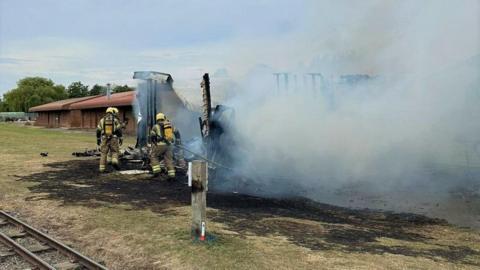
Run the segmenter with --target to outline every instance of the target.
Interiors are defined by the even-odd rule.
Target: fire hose
[[[221,167],[226,169],[231,170],[233,171],[234,169],[230,167],[224,165],[209,159],[206,157],[191,150],[187,148],[180,145],[172,145],[175,147],[188,152],[195,156],[196,156],[201,159],[210,163],[218,167]]]
[[[209,159],[208,158],[189,149],[183,146],[179,145],[171,145],[177,148],[188,152],[197,157],[214,165],[231,171],[235,171],[234,168],[224,165]],[[290,178],[278,176],[273,176],[268,174],[262,175],[257,173],[257,176],[266,177],[272,179],[286,180],[290,180]],[[244,174],[242,176],[246,178],[250,179],[252,178]]]

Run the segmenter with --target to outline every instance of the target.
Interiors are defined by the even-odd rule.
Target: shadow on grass
[[[472,256],[480,256],[479,252],[468,247],[429,245],[436,247],[432,249],[382,245],[377,239],[382,237],[414,243],[427,243],[429,238],[415,231],[423,226],[435,224],[444,224],[445,221],[412,214],[402,214],[369,210],[355,210],[323,204],[304,199],[273,199],[234,194],[208,193],[208,207],[220,210],[208,214],[211,220],[225,224],[229,230],[239,233],[241,238],[247,235],[262,236],[283,236],[297,245],[314,250],[335,250],[339,251],[378,254],[387,253],[467,264],[473,264],[467,257]],[[177,181],[171,182],[154,179],[144,175],[136,176],[116,174],[100,175],[97,171],[98,161],[93,159],[81,159],[47,164],[47,171],[19,177],[19,180],[37,183],[29,189],[38,196],[32,195],[28,200],[52,199],[61,201],[66,205],[79,205],[89,207],[107,206],[125,204],[134,209],[147,209],[163,215],[175,215],[172,206],[184,206],[190,204],[190,192],[186,184],[187,179],[183,176],[177,177]]]

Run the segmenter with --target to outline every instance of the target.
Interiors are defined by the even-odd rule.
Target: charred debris
[[[233,143],[230,124],[234,116],[234,109],[223,105],[212,106],[210,80],[208,72],[204,74],[201,82],[202,106],[200,112],[187,107],[185,103],[179,98],[173,87],[173,79],[170,74],[152,71],[135,71],[133,78],[139,80],[136,97],[133,105],[137,120],[136,142],[135,146],[129,146],[121,150],[119,157],[122,161],[130,163],[128,167],[145,170],[149,168],[150,164],[149,156],[151,142],[148,135],[150,130],[155,124],[155,115],[159,112],[165,113],[178,128],[180,132],[177,136],[182,138],[181,144],[174,148],[174,157],[184,156],[185,160],[206,159],[220,166],[210,166],[212,179],[215,175],[215,171],[228,169],[232,161],[231,154]],[[72,155],[78,157],[95,157],[100,155],[98,149],[86,149],[79,152],[73,152]],[[183,141],[184,137],[188,139]]]

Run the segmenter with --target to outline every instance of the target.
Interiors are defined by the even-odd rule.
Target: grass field
[[[75,158],[70,153],[95,147],[94,133],[46,129],[8,124],[0,124],[0,208],[14,213],[34,226],[71,245],[85,254],[105,263],[109,269],[480,269],[480,236],[478,231],[453,226],[441,221],[411,214],[397,214],[365,210],[351,210],[303,200],[285,200],[265,199],[231,194],[209,194],[207,210],[209,239],[205,244],[192,241],[190,237],[190,222],[189,191],[182,177],[172,183],[144,176],[131,176],[116,174],[98,175],[96,158]],[[49,152],[48,157],[40,157],[39,152]],[[132,143],[134,138],[128,138],[125,144]]]

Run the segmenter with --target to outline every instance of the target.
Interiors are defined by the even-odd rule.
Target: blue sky
[[[279,70],[301,70],[308,69],[347,72],[380,73],[388,71],[405,71],[419,59],[423,59],[428,66],[439,66],[439,55],[447,55],[440,66],[478,54],[479,2],[475,0],[466,0],[456,4],[451,1],[400,1],[382,0],[348,1],[344,0],[332,1],[259,0],[255,1],[195,1],[101,0],[0,0],[0,94],[15,87],[16,81],[26,76],[44,76],[64,85],[79,80],[88,84],[129,83],[134,70],[153,70],[172,73],[177,82],[184,80],[199,80],[203,73],[225,68],[233,76],[240,76],[256,65],[265,64]],[[429,48],[440,43],[444,45],[436,51]],[[418,54],[416,59],[407,57],[413,50]]]
[[[219,57],[225,48],[223,44],[234,39],[249,39],[281,36],[300,27],[301,19],[305,12],[305,5],[291,1],[195,1],[116,1],[46,0],[39,1],[11,0],[0,0],[0,93],[13,87],[19,78],[29,75],[37,75],[49,77],[60,83],[66,83],[76,80],[81,80],[91,84],[95,82],[104,83],[111,80],[120,82],[129,78],[135,69],[152,69],[168,72],[179,72],[183,69],[188,69],[188,75],[193,75],[192,70],[215,68],[223,68]]]

